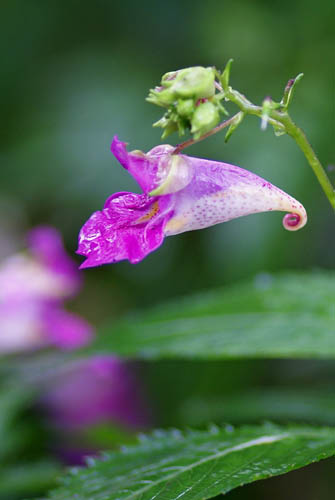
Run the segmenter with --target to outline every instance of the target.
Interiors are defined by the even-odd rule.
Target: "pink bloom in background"
[[[65,349],[78,347],[88,342],[92,334],[92,328],[85,320],[74,314],[64,311],[64,300],[74,296],[80,288],[80,274],[76,268],[75,262],[66,254],[61,237],[57,230],[51,227],[43,226],[32,230],[28,236],[28,247],[26,252],[9,257],[0,264],[0,352],[4,353],[44,347],[52,345]]]
[[[80,230],[79,238],[78,253],[86,257],[80,268],[92,267],[127,259],[132,263],[137,263],[162,244],[164,237],[207,227],[249,214],[268,211],[282,211],[289,212],[283,219],[284,228],[292,231],[299,229],[305,225],[307,218],[304,207],[291,196],[265,180],[250,172],[229,164],[186,156],[181,154],[173,155],[174,147],[167,145],[161,145],[154,148],[146,154],[140,151],[127,152],[125,143],[120,141],[115,136],[111,148],[113,153],[120,163],[135,179],[143,190],[142,194],[123,192],[116,193],[108,198],[102,211],[95,212]]]
[[[130,433],[148,429],[152,423],[152,418],[149,405],[133,365],[127,364],[115,357],[105,356],[80,361],[70,364],[64,373],[57,376],[51,384],[49,383],[41,400],[48,422],[57,434],[58,438],[53,445],[54,451],[61,459],[65,463],[69,465],[83,465],[85,456],[97,454],[98,449],[96,445],[85,438],[85,430],[100,425],[110,425],[120,431]],[[118,445],[118,437],[114,443]],[[110,440],[109,446],[113,445]]]
[[[28,249],[23,253],[14,255],[0,263],[0,354],[48,347],[52,345],[59,348],[68,349],[79,347],[90,340],[93,332],[91,326],[82,318],[65,310],[64,301],[75,295],[79,290],[81,285],[80,272],[72,259],[65,252],[60,234],[52,227],[38,227],[28,234]],[[51,445],[58,456],[67,463],[80,464],[86,454],[96,453],[96,446],[82,443],[82,431],[87,427],[104,423],[111,423],[123,430],[133,431],[147,428],[150,424],[149,409],[133,367],[113,356],[94,358],[68,364],[61,370],[44,379],[42,384],[43,394],[39,400],[49,423],[57,432],[57,441]]]
[[[59,376],[44,398],[44,402],[56,426],[71,431],[103,422],[111,422],[125,429],[137,430],[146,428],[150,421],[147,405],[139,383],[134,370],[127,364],[115,357],[108,356],[94,358],[74,363],[64,375]]]

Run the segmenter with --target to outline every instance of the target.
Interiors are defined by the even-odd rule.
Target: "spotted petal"
[[[290,212],[282,219],[285,229],[293,231],[301,228],[306,224],[307,216],[304,207],[295,199],[283,191],[262,178],[242,168],[228,164],[196,158],[187,158],[192,162],[195,174],[193,182],[174,196],[174,209],[175,215],[169,221],[165,229],[165,235],[173,235],[187,231],[204,228],[250,214],[269,211],[279,211]]]

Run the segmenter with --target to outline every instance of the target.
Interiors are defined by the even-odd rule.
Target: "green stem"
[[[292,120],[287,112],[288,111],[282,111],[272,110],[268,119],[268,123],[275,126],[277,129],[281,129],[294,139],[297,144],[300,148],[314,172],[332,207],[335,211],[335,191],[322,165],[307,139],[304,133]],[[263,113],[262,107],[254,105],[243,95],[229,87],[225,89],[227,98],[238,106],[244,113],[254,115],[261,118]]]
[[[261,118],[263,113],[262,108],[253,104],[243,95],[237,91],[233,90],[229,87],[226,92],[226,95],[229,100],[237,105],[241,110],[247,114],[255,115]],[[268,119],[268,123],[276,127],[285,131],[285,126],[281,122],[281,113],[274,111]]]
[[[287,133],[293,138],[300,148],[304,154],[307,160],[314,172],[329,201],[335,211],[335,191],[324,169],[307,139],[303,131],[295,124],[286,112],[286,116],[283,121],[286,128]]]
[[[291,119],[286,109],[282,110],[272,109],[267,117],[267,121],[270,125],[274,126],[276,130],[283,131],[293,138],[302,151],[316,176],[330,203],[335,211],[335,191],[322,165],[307,139],[304,133]],[[254,105],[241,93],[227,86],[224,89],[226,99],[236,104],[244,114],[254,115],[262,119],[264,111],[262,107]],[[233,123],[238,114],[225,121],[202,136],[198,139],[190,139],[176,146],[173,154],[178,154],[185,148],[194,144],[220,131]]]

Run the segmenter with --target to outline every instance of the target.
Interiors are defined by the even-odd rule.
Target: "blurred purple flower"
[[[148,407],[133,369],[127,364],[115,357],[98,357],[73,364],[67,372],[57,378],[45,397],[44,400],[52,419],[58,427],[69,430],[78,429],[104,422],[112,422],[122,427],[135,430],[142,429],[148,426],[150,419],[148,413]]]
[[[143,194],[124,192],[115,193],[107,199],[102,211],[95,212],[80,230],[78,252],[87,258],[82,264],[81,268],[91,267],[127,259],[132,263],[137,263],[162,244],[165,236],[173,235],[192,230],[201,229],[242,216],[254,213],[277,210],[290,212],[283,219],[284,227],[289,230],[296,230],[304,226],[307,220],[305,209],[299,202],[275,186],[254,174],[233,165],[173,153],[174,149],[171,145],[161,145],[154,148],[146,154],[140,151],[127,152],[126,143],[122,142],[115,136],[111,148],[113,153],[122,165],[135,179],[143,190]]]
[[[148,429],[152,423],[149,406],[140,382],[136,376],[136,371],[134,367],[114,357],[99,357],[72,363],[63,374],[59,374],[48,387],[41,401],[48,421],[58,437],[53,446],[55,452],[63,462],[69,465],[77,465],[84,464],[84,457],[98,453],[99,445],[85,433],[90,428],[101,425],[111,425],[122,437],[125,431],[129,436],[136,431]],[[108,446],[119,443],[118,433],[109,437]]]
[[[51,227],[39,227],[29,232],[27,252],[9,257],[0,266],[0,353],[5,353],[45,347],[51,345],[65,349],[76,348],[89,341],[92,334],[92,329],[85,320],[63,309],[64,301],[77,293],[81,284],[81,276],[76,265],[66,253],[59,233]],[[69,364],[64,370],[53,372],[47,378],[43,377],[40,406],[47,418],[48,422],[57,432],[57,441],[51,445],[58,456],[67,464],[79,464],[83,462],[83,456],[97,452],[96,443],[83,442],[84,430],[88,427],[103,423],[112,423],[127,431],[144,429],[150,426],[149,407],[142,392],[133,367],[114,357],[99,357]]]
[[[25,253],[13,255],[5,260],[0,264],[0,352],[5,353],[54,345],[65,349],[77,347],[88,342],[92,334],[92,328],[85,320],[63,309],[64,300],[71,297],[77,293],[80,287],[80,275],[74,262],[65,252],[60,234],[52,227],[44,226],[32,230],[28,236],[28,248]]]

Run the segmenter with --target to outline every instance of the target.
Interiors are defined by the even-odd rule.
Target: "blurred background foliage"
[[[335,183],[334,141],[335,137],[334,60],[335,46],[333,1],[245,0],[171,0],[167,3],[154,1],[62,0],[2,0],[1,7],[0,51],[1,55],[0,101],[2,113],[0,207],[0,258],[24,246],[24,235],[29,228],[41,223],[52,224],[62,232],[68,250],[74,254],[79,229],[93,211],[101,208],[106,198],[113,192],[139,189],[112,156],[109,147],[114,133],[130,144],[131,149],[149,150],[160,142],[160,131],[150,125],[160,117],[160,111],[144,101],[149,89],[158,84],[163,73],[192,65],[212,65],[223,68],[228,58],[234,57],[230,84],[258,104],[268,95],[278,101],[288,79],[302,72],[306,73],[295,95],[291,110],[292,117],[303,128]],[[134,308],[148,307],[164,299],[231,283],[259,273],[291,269],[332,268],[334,264],[334,215],[306,160],[290,138],[274,136],[271,129],[261,132],[256,118],[248,117],[226,146],[221,134],[189,148],[187,153],[239,165],[260,175],[289,193],[303,203],[309,215],[309,223],[301,232],[291,233],[283,230],[279,213],[254,215],[201,231],[187,233],[166,240],[163,247],[135,267],[124,261],[116,265],[85,271],[85,287],[71,307],[97,326]],[[332,386],[335,373],[332,363],[243,361],[219,363],[165,362],[143,364],[141,370],[151,396],[154,425],[203,425],[195,407],[185,405],[185,398],[193,395],[216,398],[262,386],[297,386],[305,389],[322,383]],[[332,498],[326,464],[322,464],[306,473],[302,471],[232,492],[231,498],[296,498],[293,488],[299,488],[304,499]],[[7,500],[11,491],[18,498],[44,488],[43,484],[21,491],[0,489]],[[213,412],[205,417],[220,422],[225,417],[212,403]],[[17,455],[29,462],[33,439],[23,453],[21,448]],[[229,411],[229,421],[244,421],[242,417]],[[174,145],[178,142],[178,136],[171,136]],[[43,464],[48,469],[50,456]]]

